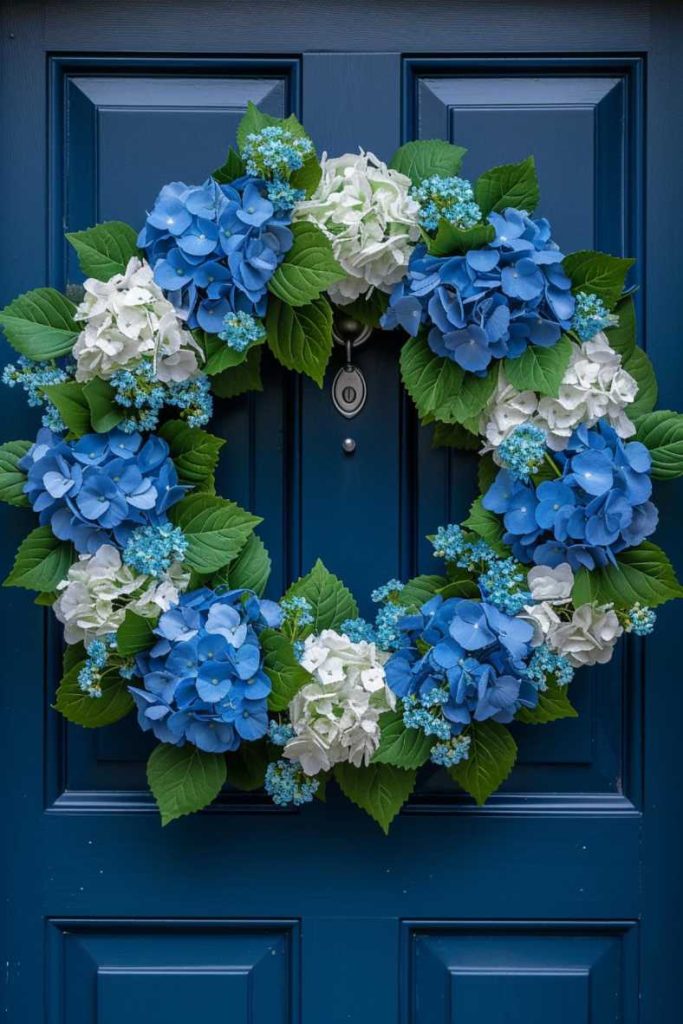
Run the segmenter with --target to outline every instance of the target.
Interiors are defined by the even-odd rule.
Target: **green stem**
[[[544,458],[547,463],[553,470],[558,478],[562,477],[562,473],[550,455],[546,451]]]

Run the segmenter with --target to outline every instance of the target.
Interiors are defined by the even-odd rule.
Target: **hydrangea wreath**
[[[575,715],[567,690],[577,668],[609,662],[621,634],[648,635],[658,606],[683,594],[667,556],[650,538],[658,522],[651,481],[683,475],[683,415],[654,409],[658,387],[647,355],[636,346],[633,295],[624,286],[632,261],[594,252],[562,254],[546,219],[533,216],[539,197],[533,159],[491,169],[473,183],[459,176],[464,150],[441,141],[408,142],[388,165],[365,152],[320,160],[297,118],[273,119],[250,105],[225,164],[200,184],[173,182],[161,188],[139,233],[117,221],[67,235],[86,278],[79,304],[47,287],[15,298],[0,314],[0,323],[20,359],[4,371],[4,383],[24,389],[30,405],[43,407],[43,424],[34,441],[9,441],[0,447],[0,498],[38,513],[40,525],[22,542],[6,584],[35,590],[64,626],[66,654],[55,706],[68,720],[86,727],[105,726],[136,710],[139,726],[160,741],[149,758],[148,777],[164,823],[210,804],[225,783],[247,790],[263,787],[280,806],[323,798],[328,778],[386,829],[413,789],[420,766],[439,765],[480,804],[504,781],[516,760],[512,721],[540,724]],[[333,304],[366,325],[407,332],[399,357],[403,381],[423,423],[434,424],[434,443],[480,451],[480,492],[465,523],[443,525],[431,539],[440,570],[405,582],[392,579],[374,591],[375,621],[362,620],[350,591],[319,562],[276,603],[262,597],[271,567],[254,515],[215,493],[214,474],[223,440],[206,431],[214,400],[260,389],[259,362],[264,344],[284,366],[322,383],[332,346]]]

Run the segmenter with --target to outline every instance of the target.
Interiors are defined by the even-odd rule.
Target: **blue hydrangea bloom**
[[[388,310],[382,319],[382,326],[389,329],[400,326],[414,337],[424,323],[429,329],[428,342],[434,352],[455,362],[465,370],[482,375],[493,359],[520,357],[530,343],[550,348],[570,325],[575,307],[570,281],[562,269],[563,255],[551,237],[548,220],[530,218],[525,212],[509,208],[502,213],[491,213],[488,218],[496,232],[495,239],[482,248],[460,255],[445,257],[430,256],[424,246],[417,246],[411,256],[407,276],[393,289]]]
[[[390,657],[384,668],[388,684],[400,698],[429,696],[436,689],[448,687],[448,698],[440,709],[451,727],[451,735],[456,736],[471,722],[491,719],[505,723],[510,722],[521,707],[535,707],[538,699],[537,689],[525,678],[526,665],[532,653],[531,642],[534,631],[528,622],[506,614],[487,602],[436,596],[422,606],[418,614],[405,616],[397,626],[406,638],[406,643]]]
[[[242,740],[252,741],[265,736],[268,729],[267,700],[272,684],[263,670],[263,655],[258,634],[264,626],[280,626],[281,612],[275,603],[257,598],[251,591],[237,590],[222,593],[203,588],[183,594],[178,605],[161,615],[154,632],[158,638],[154,646],[136,657],[137,674],[142,678],[142,686],[129,688],[137,704],[139,724],[143,730],[150,730],[163,742],[181,746],[188,742],[205,751],[220,752],[237,749]]]
[[[123,548],[136,527],[166,523],[168,509],[182,498],[187,488],[179,484],[175,466],[170,457],[168,444],[161,438],[154,436],[145,441],[139,433],[127,434],[119,430],[98,434],[88,434],[75,441],[65,441],[45,428],[39,431],[36,441],[19,465],[28,474],[24,489],[42,525],[49,525],[58,539],[71,541],[79,553],[94,553],[101,544],[112,542]]]
[[[292,208],[275,207],[268,195],[268,185],[263,179],[246,176],[223,186],[210,177],[200,186],[190,186],[176,181],[163,187],[157,198],[138,239],[154,269],[155,279],[187,321],[190,328],[198,327],[215,335],[224,329],[225,316],[238,311],[262,317],[266,312],[268,282],[294,241],[289,226]]]
[[[483,499],[484,508],[502,515],[506,532],[503,539],[520,562],[553,566],[567,561],[575,570],[581,567],[592,569],[614,562],[616,553],[639,544],[655,530],[659,514],[650,499],[652,488],[650,476],[651,458],[647,448],[639,442],[624,443],[606,421],[602,420],[593,428],[579,427],[572,435],[565,451],[553,454],[562,476],[536,485],[515,479],[508,470],[501,470]]]

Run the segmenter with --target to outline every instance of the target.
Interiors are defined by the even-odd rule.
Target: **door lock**
[[[367,397],[367,385],[360,368],[353,364],[353,350],[361,346],[370,336],[372,332],[371,328],[347,317],[336,319],[333,326],[333,337],[336,343],[345,347],[345,363],[336,374],[332,386],[332,398],[334,406],[341,415],[348,419],[355,417],[362,410]]]

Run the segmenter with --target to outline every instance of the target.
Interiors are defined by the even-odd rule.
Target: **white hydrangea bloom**
[[[484,451],[494,451],[516,427],[527,421],[545,430],[549,448],[556,451],[564,450],[574,429],[581,423],[591,426],[604,417],[623,439],[635,434],[635,427],[624,411],[636,398],[637,382],[621,365],[621,356],[611,347],[605,334],[599,331],[590,341],[579,344],[572,342],[572,355],[556,398],[540,397],[530,391],[520,392],[509,384],[501,372],[496,389],[480,419],[480,433],[485,439]]]
[[[124,619],[127,610],[131,610],[145,617],[154,618],[178,602],[180,592],[188,586],[189,576],[175,563],[166,577],[160,581],[149,576],[137,574],[123,564],[120,553],[114,546],[104,544],[92,555],[82,555],[70,568],[66,578],[58,584],[59,596],[53,606],[57,619],[64,624],[65,643],[87,642],[117,631]]]
[[[551,604],[545,600],[537,604],[524,606],[524,610],[518,617],[530,623],[534,630],[531,644],[534,648],[545,642],[549,642],[549,637],[563,623]]]
[[[331,241],[335,257],[347,274],[346,278],[327,289],[331,299],[341,305],[350,303],[375,288],[387,293],[404,276],[410,255],[419,235],[418,217],[419,205],[409,194],[411,182],[408,177],[388,167],[374,155],[361,150],[359,155],[349,154],[330,159],[324,153],[322,160],[322,177],[312,198],[297,204],[294,217],[314,222]]]
[[[546,637],[546,643],[554,650],[566,656],[572,665],[576,667],[604,664],[610,661],[617,641],[622,634],[623,630],[611,605],[600,606],[584,604],[574,610],[571,621],[562,623],[550,629]]]
[[[134,365],[142,357],[151,356],[154,360],[157,378],[165,382],[186,380],[197,374],[199,347],[178,318],[176,310],[153,280],[153,272],[148,263],[134,257],[129,260],[124,273],[115,275],[105,282],[91,278],[85,281],[85,297],[76,310],[75,319],[85,325],[72,350],[77,363],[76,380],[85,381],[98,377],[107,379],[117,370]]]
[[[387,657],[370,642],[354,642],[333,630],[325,630],[306,639],[301,664],[313,675],[313,682],[306,685],[296,694],[289,707],[290,718],[295,734],[284,748],[284,756],[300,763],[304,772],[312,776],[341,762],[349,762],[358,767],[369,762],[380,742],[379,718],[382,713],[395,707],[396,697],[386,684],[383,664]]]
[[[549,566],[535,566],[528,572],[527,579],[532,598],[536,601],[547,601],[553,604],[560,604],[567,603],[571,598],[572,589],[574,584],[574,576],[571,566],[565,562],[554,568]]]

